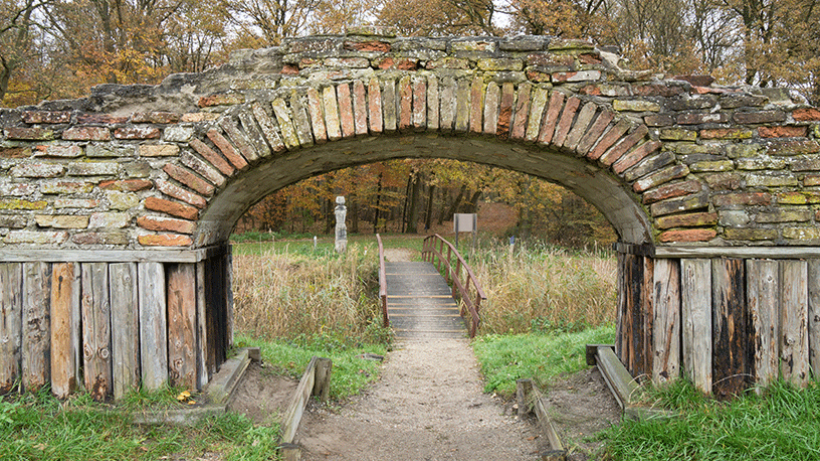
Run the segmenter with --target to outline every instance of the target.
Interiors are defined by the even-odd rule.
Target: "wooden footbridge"
[[[380,288],[385,326],[392,327],[396,337],[402,340],[464,337],[468,334],[473,337],[479,324],[479,311],[481,301],[486,298],[472,271],[455,248],[437,234],[425,239],[423,250],[423,262],[386,262],[382,243],[379,236]],[[440,274],[443,267],[446,278]]]

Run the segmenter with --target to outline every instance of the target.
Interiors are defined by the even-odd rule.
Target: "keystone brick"
[[[269,114],[264,110],[260,104],[255,102],[251,107],[254,118],[257,122],[262,133],[272,150],[276,153],[285,151],[286,147],[280,135],[275,123]],[[237,169],[241,169],[248,164],[235,150],[218,132],[214,131],[214,136],[210,131],[207,135]],[[216,140],[220,141],[219,145]]]
[[[443,112],[443,120],[449,119],[449,111],[455,109],[452,119],[453,121],[454,130],[458,132],[465,132],[469,129],[470,115],[470,109],[472,105],[470,82],[466,77],[458,80],[456,91],[455,104],[445,104],[441,107],[448,110]],[[385,98],[385,113],[387,113],[388,100]]]
[[[368,86],[368,108],[369,128],[372,133],[382,133],[383,128],[381,93],[379,80],[374,77],[370,79]]]
[[[22,158],[27,158],[32,156],[32,151],[30,147],[0,147],[0,158],[13,158],[17,159]]]
[[[98,213],[95,213],[91,215],[88,226],[91,229],[120,229],[128,226],[130,219],[128,213],[116,212],[102,212]]]
[[[116,163],[94,163],[88,162],[90,163],[72,163],[68,165],[67,175],[75,176],[96,176],[117,175],[119,171],[119,165]]]
[[[161,144],[159,145],[140,145],[138,151],[140,157],[160,157],[177,156],[180,150],[178,146],[173,144]]]
[[[795,121],[820,121],[820,109],[814,108],[800,108],[802,109],[797,109],[792,112],[792,115]]]
[[[356,80],[353,85],[353,100],[355,124],[355,131],[356,135],[368,135],[367,117],[367,97],[363,82],[360,80]],[[438,109],[438,101],[436,98],[435,104],[436,112]],[[437,119],[437,112],[436,114],[436,123],[435,128],[438,128]],[[431,77],[432,81],[435,82],[435,77]],[[430,93],[432,93],[433,88],[430,88]],[[311,111],[311,118],[313,117],[313,113]],[[430,114],[428,112],[428,118],[430,118]]]
[[[202,122],[213,121],[218,119],[220,115],[219,113],[203,112],[197,113],[186,113],[181,116],[181,122],[192,123],[197,123]]]
[[[634,100],[621,100],[617,99],[612,102],[613,109],[617,111],[646,112],[659,112],[661,108],[658,104],[650,101],[636,99]]]
[[[177,123],[180,119],[180,114],[169,112],[164,112],[155,111],[147,113],[142,112],[134,113],[131,118],[131,123],[143,123],[166,124],[170,124]]]
[[[807,127],[803,126],[779,126],[775,127],[759,127],[758,131],[760,138],[776,138],[799,137],[805,137],[807,133]]]
[[[57,215],[36,215],[35,220],[38,226],[42,228],[80,229],[83,229],[87,227],[89,222],[89,216]]]
[[[771,140],[766,143],[769,155],[787,156],[807,154],[811,154],[820,152],[820,145],[817,141],[811,140]]]
[[[52,181],[48,182],[44,182],[40,184],[40,192],[43,194],[80,194],[92,192],[94,185],[93,183],[74,181]]]
[[[109,114],[85,113],[87,114],[78,114],[77,120],[79,124],[105,124],[109,125],[126,123],[128,120],[128,116],[116,116]]]
[[[717,174],[705,175],[704,179],[712,191],[725,190],[736,190],[741,188],[741,183],[742,177],[735,173],[721,173]]]
[[[669,229],[679,227],[703,227],[716,225],[718,221],[718,214],[713,212],[700,212],[698,213],[681,214],[662,217],[656,220],[656,227],[660,229]]]
[[[127,233],[123,231],[105,231],[101,232],[84,232],[75,234],[71,238],[72,242],[78,245],[126,245],[129,243]]]
[[[156,180],[155,184],[158,190],[164,194],[187,203],[201,209],[205,207],[207,203],[203,197],[171,183],[163,180]]]
[[[160,138],[161,134],[160,129],[153,127],[133,126],[114,129],[114,137],[117,139],[130,140],[153,139]]]
[[[755,222],[760,223],[770,223],[793,222],[805,222],[810,221],[813,215],[812,211],[806,208],[804,209],[780,209],[773,211],[766,211],[755,214]]]
[[[54,201],[53,207],[58,209],[71,208],[86,209],[95,208],[100,205],[100,200],[96,199],[73,199],[59,198]]]
[[[694,125],[710,123],[727,123],[730,117],[724,113],[683,113],[676,116],[677,123],[684,125]]]
[[[189,246],[193,243],[191,237],[171,234],[159,234],[157,235],[142,235],[138,237],[138,242],[144,246]]]
[[[758,124],[782,122],[786,120],[786,115],[784,112],[777,110],[767,110],[769,111],[749,112],[735,112],[733,117],[736,123],[743,124]]]
[[[700,209],[708,207],[709,203],[707,194],[703,193],[696,195],[690,196],[653,203],[650,207],[651,214],[656,217],[675,213],[679,213],[684,211]]]
[[[71,112],[67,111],[23,111],[22,116],[24,122],[28,124],[55,124],[70,123],[71,119]]]
[[[83,155],[83,151],[81,147],[77,145],[71,145],[67,146],[59,145],[40,145],[36,147],[36,152],[34,153],[34,157],[45,157],[68,158],[75,158]]]
[[[322,100],[324,108],[326,126],[328,138],[332,141],[339,140],[342,136],[336,94],[334,87],[330,86],[324,88],[322,94]],[[273,106],[278,119],[286,145],[290,148],[298,147],[298,142],[295,142],[295,136],[291,133],[292,129],[283,100],[278,106]]]
[[[194,135],[194,131],[193,127],[187,126],[177,126],[170,126],[165,128],[163,132],[163,139],[167,142],[179,142],[183,143],[188,142],[192,139]]]
[[[69,233],[65,231],[37,231],[15,230],[9,232],[3,240],[7,244],[25,244],[48,245],[62,245],[69,238]]]
[[[716,237],[717,233],[714,229],[690,229],[688,230],[675,230],[663,232],[659,236],[659,241],[664,243],[679,242],[698,242],[709,241]]]
[[[638,193],[640,193],[676,179],[684,177],[690,172],[686,165],[675,165],[656,172],[645,177],[633,184],[633,190]]]
[[[13,167],[10,171],[11,177],[47,178],[62,176],[65,171],[65,167],[57,164],[21,164]]]
[[[698,134],[696,131],[681,129],[674,128],[672,129],[664,129],[660,130],[659,137],[661,140],[684,141],[696,141]]]
[[[196,220],[199,211],[193,207],[176,202],[155,197],[147,197],[144,202],[145,208],[152,211],[156,211],[168,214],[189,220]]]
[[[198,139],[192,139],[189,145],[220,171],[227,176],[232,175],[235,170],[233,166],[222,157],[203,142]]]
[[[763,241],[766,240],[776,240],[778,236],[778,231],[775,229],[726,228],[724,231],[724,237],[729,240]]]
[[[339,119],[343,137],[351,137],[355,136],[355,123],[353,111],[350,87],[348,83],[343,83],[336,86],[336,88],[339,112]]]
[[[173,218],[146,216],[142,216],[137,219],[137,225],[145,229],[153,231],[170,232],[174,232],[182,234],[192,234],[195,228],[195,222]]]
[[[111,134],[109,128],[99,127],[94,127],[83,126],[79,127],[71,127],[62,132],[62,139],[66,140],[83,141],[109,141],[111,138]]]
[[[496,82],[490,82],[487,87],[485,99],[483,119],[483,132],[486,134],[495,134],[497,130],[498,120],[498,113],[500,94],[500,88]]]
[[[126,192],[136,192],[152,188],[153,184],[151,181],[142,179],[130,179],[126,180],[110,180],[99,183],[100,189]]]
[[[745,206],[768,205],[772,204],[772,197],[770,193],[764,192],[747,192],[745,193],[734,193],[718,195],[713,196],[712,199],[713,204],[718,207]]]
[[[798,241],[816,240],[820,239],[820,229],[816,227],[812,226],[813,227],[789,227],[783,229],[783,237],[790,240],[800,240]]]
[[[168,164],[163,167],[163,170],[171,177],[186,186],[203,195],[211,195],[214,191],[214,186],[206,181],[197,176],[189,170],[172,164]]]
[[[592,150],[587,155],[588,158],[592,160],[597,160],[616,142],[630,129],[631,123],[625,119],[621,119],[604,134]]]
[[[204,96],[199,99],[198,104],[199,107],[209,107],[223,105],[235,105],[242,104],[246,101],[244,95],[238,94],[212,94],[214,95]]]
[[[5,135],[7,139],[14,140],[38,140],[42,141],[49,140],[53,140],[55,136],[53,131],[49,129],[37,128],[12,127],[5,129]]]
[[[699,134],[702,139],[748,139],[752,138],[754,134],[753,130],[737,128],[723,128],[719,129],[706,129],[700,130]]]

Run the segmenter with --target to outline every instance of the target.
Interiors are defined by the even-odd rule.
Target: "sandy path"
[[[312,409],[300,428],[296,441],[304,448],[302,460],[314,460],[405,461],[412,460],[434,461],[445,460],[538,460],[534,433],[529,425],[512,416],[505,416],[499,402],[483,392],[483,385],[476,360],[466,339],[436,339],[423,341],[409,341],[399,345],[400,349],[390,353],[384,363],[381,379],[372,388],[336,413],[321,409]]]

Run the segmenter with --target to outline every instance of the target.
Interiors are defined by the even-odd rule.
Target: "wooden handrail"
[[[378,245],[379,259],[379,295],[381,299],[383,316],[383,327],[388,328],[390,324],[387,306],[387,283],[385,265],[384,250],[382,241],[379,234],[377,232],[376,237]]]
[[[446,266],[445,277],[448,283],[452,283],[452,293],[454,298],[459,297],[471,314],[470,336],[474,337],[480,322],[479,312],[481,301],[487,299],[472,270],[454,246],[438,234],[434,234],[425,238],[422,251],[422,259],[427,262],[434,263],[434,258],[438,259],[436,266],[439,273],[443,262]],[[475,289],[475,300],[470,298],[470,285]],[[450,261],[454,254],[456,258],[454,268]],[[462,283],[461,277],[462,267],[466,277]],[[443,256],[445,244],[447,248],[447,256]],[[465,316],[464,307],[460,315]]]

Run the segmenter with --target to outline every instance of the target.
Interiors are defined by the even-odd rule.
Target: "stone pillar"
[[[342,196],[336,196],[336,202],[337,204],[335,208],[336,223],[335,230],[335,250],[339,253],[343,253],[346,251],[347,241],[347,235],[345,222],[347,210],[345,206],[345,198]]]

